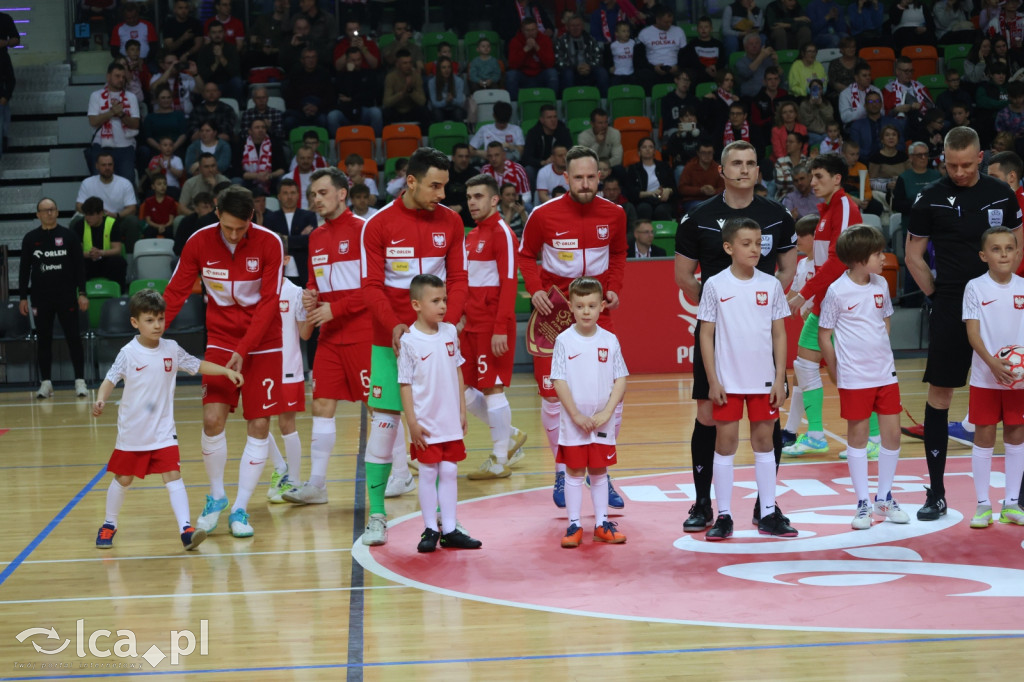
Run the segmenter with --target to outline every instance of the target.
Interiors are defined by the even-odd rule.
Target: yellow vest
[[[102,250],[109,250],[111,247],[111,234],[115,219],[106,215],[104,220],[103,243]],[[93,248],[92,231],[92,226],[83,220],[83,251],[88,252]]]

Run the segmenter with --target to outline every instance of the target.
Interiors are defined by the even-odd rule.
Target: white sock
[[[232,512],[240,509],[245,510],[252,494],[258,485],[268,454],[269,445],[267,438],[261,439],[249,436],[241,457],[239,473],[238,488],[235,500],[231,508]]]
[[[107,492],[105,523],[110,524],[116,527],[118,518],[119,512],[123,504],[125,494],[129,486],[123,486],[117,482],[116,478],[113,478]]]
[[[557,455],[558,446],[559,426],[561,411],[561,406],[560,402],[551,402],[543,399],[541,409],[541,419],[542,425],[546,432],[547,439],[553,456]]]
[[[713,463],[713,485],[718,507],[718,515],[731,514],[731,499],[734,477],[734,455],[721,455],[715,451]]]
[[[803,403],[803,388],[799,385],[791,388],[790,406],[784,429],[792,433],[797,433],[800,429],[804,412]]]
[[[1005,443],[1005,493],[1004,506],[1019,504],[1021,478],[1024,473],[1024,444],[1013,445]]]
[[[287,463],[282,455],[274,437],[271,433],[268,437],[268,451],[271,459],[272,459],[276,473],[283,474],[287,471]]]
[[[582,490],[584,483],[584,477],[580,477],[572,476],[567,474],[565,478],[565,498],[567,515],[570,525],[575,524],[582,528],[580,519],[581,515],[582,495]]]
[[[467,412],[475,417],[485,424],[489,423],[488,416],[488,411],[489,407],[486,401],[486,397],[482,392],[475,388],[471,387],[466,387],[464,392],[466,403]]]
[[[301,480],[302,443],[298,431],[288,434],[281,434],[285,449],[285,455],[289,478],[297,483]]]
[[[366,447],[365,461],[370,463],[387,464],[392,464],[394,441],[398,436],[398,431],[401,418],[399,414],[377,412],[374,416],[371,425]]]
[[[755,465],[755,474],[760,502],[762,519],[775,511],[776,473],[775,466],[774,451],[754,453]]]
[[[437,482],[440,466],[436,463],[421,463],[419,467],[419,479],[418,494],[423,520],[426,528],[437,531],[438,527],[437,518],[438,498]]]
[[[457,463],[443,461],[440,463],[439,480],[437,488],[438,505],[441,513],[441,532],[445,534],[454,532],[456,525],[457,489],[457,476],[458,472]]]
[[[962,425],[965,430],[970,433],[975,433],[975,425],[969,421],[969,413],[964,416],[961,422]]]
[[[404,422],[400,420],[401,432],[396,426],[396,435],[392,450],[392,469],[391,474],[395,479],[404,481],[408,480],[411,476],[408,465],[406,442],[406,437],[408,433],[408,429]]]
[[[172,509],[176,519],[179,534],[182,529],[190,525],[190,518],[188,500],[186,488],[182,479],[178,479],[167,482],[165,486],[168,492]]]
[[[210,484],[210,495],[215,499],[227,498],[224,486],[224,474],[226,466],[228,451],[225,433],[223,432],[214,436],[209,436],[203,431],[201,438],[201,444],[204,464]]]
[[[608,520],[608,474],[602,474],[597,476],[591,476],[591,496],[593,505],[595,520],[595,526],[600,527],[604,522]]]
[[[878,478],[876,496],[876,500],[885,500],[891,492],[893,482],[900,453],[900,449],[891,450],[883,447],[879,449],[878,468]]]
[[[994,448],[983,448],[975,444],[972,449],[972,472],[978,505],[991,505],[989,494],[991,472],[991,465]],[[1019,483],[1020,478],[1016,479]]]
[[[809,391],[818,389],[823,387],[820,370],[820,364],[803,358],[797,357],[794,361],[793,369],[799,384],[803,391]],[[824,437],[824,433],[820,431],[808,431],[807,435],[812,438],[821,439]]]
[[[326,488],[326,475],[330,456],[336,442],[336,423],[334,417],[317,417],[312,417],[311,448],[310,452],[311,460],[311,467],[309,483],[314,486],[321,488]],[[297,484],[301,479],[296,479]]]
[[[511,432],[511,410],[507,398],[504,393],[497,393],[486,396],[487,412],[487,419],[490,429],[493,446],[492,452],[500,464],[508,463],[508,442]]]
[[[867,453],[866,448],[855,448],[847,446],[847,461],[853,487],[858,500],[869,500],[868,483],[868,476]]]

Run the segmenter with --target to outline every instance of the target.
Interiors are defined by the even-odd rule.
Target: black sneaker
[[[730,514],[720,514],[717,518],[712,528],[706,532],[705,539],[708,541],[719,541],[729,539],[733,534],[733,521]]]
[[[482,546],[482,542],[472,538],[466,534],[456,530],[440,536],[440,546],[443,548],[468,549],[478,549]]]
[[[698,532],[703,531],[709,527],[713,522],[714,516],[711,504],[709,498],[698,499],[691,507],[688,516],[683,525],[684,532]]]
[[[947,513],[947,505],[944,496],[937,494],[929,488],[925,486],[926,494],[926,500],[924,505],[917,512],[917,519],[924,521],[933,521],[938,519]]]
[[[776,507],[775,511],[771,514],[761,519],[758,525],[758,532],[762,535],[768,535],[778,537],[797,537],[798,531],[791,527],[787,518]]]
[[[752,516],[752,525],[757,525],[760,523],[761,515],[761,511],[759,498],[756,498]],[[781,509],[776,502],[775,510],[781,514]],[[787,524],[790,522],[789,518],[783,515],[783,519]]]
[[[782,428],[781,433],[781,441],[782,447],[787,447],[795,443],[797,439],[797,434]]]
[[[436,530],[426,528],[421,535],[421,539],[417,546],[417,552],[424,553],[434,552],[440,536],[440,533]]]

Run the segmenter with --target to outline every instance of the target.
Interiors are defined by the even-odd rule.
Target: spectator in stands
[[[845,35],[839,42],[840,56],[830,62],[827,72],[828,80],[828,94],[826,98],[835,102],[842,92],[855,81],[855,69],[860,61],[857,55],[857,40]]]
[[[423,86],[423,80],[420,73],[416,71],[409,51],[400,51],[397,55],[395,68],[389,72],[385,80],[382,101],[383,114],[385,125],[402,121],[415,121],[425,132],[430,117],[426,105],[427,98]]]
[[[382,50],[382,56],[387,69],[394,68],[398,52],[403,49],[409,52],[417,71],[422,71],[424,64],[422,49],[415,43],[409,22],[400,18],[396,18],[393,24],[393,32],[394,40]]]
[[[501,66],[498,59],[492,56],[492,49],[491,40],[482,37],[476,44],[476,56],[469,62],[468,79],[468,85],[470,93],[483,89],[500,88],[502,79]]]
[[[807,164],[802,163],[792,168],[792,190],[781,198],[781,203],[789,211],[795,220],[801,217],[817,213],[818,199],[813,192],[810,185],[810,172]]]
[[[165,19],[161,26],[163,37],[163,47],[166,53],[174,54],[181,60],[193,59],[199,51],[203,44],[203,35],[202,26],[196,18],[191,15],[192,6],[189,0],[174,0],[172,14]]]
[[[720,153],[729,143],[742,140],[750,143],[757,149],[764,149],[766,137],[761,132],[760,128],[751,124],[745,104],[741,101],[735,101],[728,108],[728,118],[720,140],[714,140],[719,143],[716,153]]]
[[[935,107],[934,101],[925,86],[913,78],[913,63],[909,58],[900,56],[895,61],[895,72],[896,78],[888,83],[883,89],[883,104],[887,115],[901,119],[900,131],[907,133],[919,129],[922,118],[929,108]]]
[[[907,169],[909,164],[908,156],[904,146],[901,142],[899,131],[894,125],[883,126],[879,150],[870,155],[868,162],[869,174],[872,179],[872,190],[885,195],[892,190],[899,175]]]
[[[91,94],[88,107],[88,124],[95,129],[91,147],[91,155],[94,163],[98,164],[98,155],[101,150],[108,153],[114,160],[114,169],[117,174],[128,181],[129,185],[134,181],[135,140],[140,128],[140,112],[137,97],[124,89],[126,73],[123,65],[113,61],[107,70],[105,87]]]
[[[598,43],[609,44],[613,42],[615,38],[614,34],[618,23],[627,17],[620,7],[618,0],[602,0],[600,5],[589,13],[589,26],[590,34]]]
[[[998,62],[993,62],[987,68],[988,80],[980,84],[975,93],[975,107],[973,111],[973,117],[978,128],[982,130],[983,138],[986,133],[990,136],[994,130],[995,118],[999,111],[1008,105],[1008,95],[1006,83],[1008,76],[1008,70],[1005,64]]]
[[[740,57],[733,68],[740,83],[740,95],[751,98],[757,95],[764,82],[764,76],[767,69],[772,66],[778,68],[778,59],[774,48],[765,45],[760,35],[756,33],[750,33],[743,37],[743,43],[744,56]]]
[[[800,58],[791,65],[788,78],[789,92],[796,97],[801,98],[808,96],[808,90],[810,82],[815,79],[825,83],[827,79],[824,67],[817,59],[818,49],[813,42],[808,42],[801,45],[799,54]]]
[[[201,78],[198,82],[198,66],[192,61],[182,63],[173,52],[168,52],[160,62],[161,72],[152,76],[149,83],[149,89],[155,105],[156,95],[161,86],[169,88],[172,99],[172,106],[174,110],[182,112],[187,118],[193,110],[193,96],[201,89],[202,83]]]
[[[1002,63],[1006,65],[1008,72],[1012,77],[1021,67],[1022,54],[1020,48],[1011,50],[1009,39],[1004,35],[1000,35],[993,38],[992,43],[992,54],[989,59],[989,64]],[[1023,27],[1024,25],[1024,15],[1018,15],[1018,20]]]
[[[558,118],[556,106],[550,104],[541,105],[538,118],[539,123],[533,126],[526,135],[524,151],[522,157],[522,164],[526,169],[531,185],[535,185],[537,174],[542,167],[551,163],[553,149],[556,143],[568,148],[572,146],[571,135],[566,125]]]
[[[17,47],[20,43],[20,35],[12,17],[8,14],[0,12],[0,158],[7,146],[11,119],[10,99],[12,96],[16,81],[12,63],[8,52],[10,48]]]
[[[517,236],[521,238],[523,229],[529,214],[515,185],[507,182],[500,185],[500,201],[498,208],[502,219]]]
[[[799,104],[798,111],[798,118],[807,128],[810,145],[816,149],[825,136],[827,125],[835,120],[832,105],[823,98],[825,88],[820,80],[815,79],[810,82],[808,90],[808,97]]]
[[[590,127],[584,129],[578,136],[578,144],[591,149],[597,154],[599,160],[606,160],[613,166],[622,165],[623,150],[620,132],[609,125],[609,116],[607,111],[599,107],[591,111],[590,118]]]
[[[86,280],[101,277],[118,283],[122,291],[126,291],[127,262],[122,254],[123,239],[120,226],[115,218],[106,213],[103,199],[94,196],[86,199],[82,205],[83,220],[75,221],[72,228],[81,244],[84,262]]]
[[[675,185],[672,171],[666,162],[655,159],[655,147],[652,138],[644,138],[638,142],[638,148],[640,160],[627,168],[623,190],[640,219],[669,220],[674,219],[672,198]]]
[[[754,98],[751,108],[751,121],[758,129],[763,139],[770,139],[771,129],[774,124],[778,108],[783,102],[791,102],[795,100],[788,91],[781,87],[781,70],[775,66],[769,66],[764,71],[764,85]]]
[[[555,59],[553,45],[551,39],[539,30],[537,20],[529,15],[522,23],[520,29],[510,41],[508,47],[509,56],[506,77],[506,87],[513,102],[517,101],[519,89],[523,87],[545,87],[558,92],[558,75],[555,69]]]
[[[537,190],[537,205],[543,204],[553,197],[555,188],[562,187],[568,190],[568,183],[565,177],[566,165],[565,159],[568,148],[563,145],[556,144],[552,151],[552,162],[541,169],[538,173],[536,186]]]
[[[338,128],[344,125],[370,125],[377,136],[381,135],[383,128],[383,112],[377,104],[377,77],[375,72],[362,68],[363,55],[357,47],[350,47],[344,68],[335,75],[335,81],[337,93],[337,106],[328,113],[327,124],[328,132],[333,138]]]
[[[324,168],[328,165],[326,159],[320,154],[321,138],[315,129],[306,129],[302,135],[302,147],[308,149],[312,154],[312,167],[316,169]],[[298,165],[294,156],[287,172],[291,173]]]
[[[189,144],[185,157],[185,168],[190,176],[194,176],[199,170],[202,155],[209,153],[215,157],[217,170],[221,174],[228,175],[232,169],[232,153],[231,146],[220,136],[216,123],[212,120],[205,120],[199,128],[199,137]]]
[[[269,91],[263,87],[257,87],[252,90],[251,95],[253,106],[241,113],[241,125],[243,129],[249,129],[254,118],[261,118],[268,122],[270,135],[278,139],[284,139],[286,135],[283,122],[284,112],[269,106]]]
[[[624,210],[627,220],[627,225],[634,225],[637,219],[636,209],[628,200],[622,191],[622,177],[626,175],[623,168],[618,174],[611,173],[603,180],[599,194],[604,198],[619,206]]]
[[[636,58],[639,67],[637,73],[639,81],[646,91],[650,92],[655,84],[673,82],[675,76],[679,71],[680,52],[686,45],[686,36],[682,29],[675,25],[674,11],[667,6],[656,6],[654,14],[654,24],[641,30],[637,36],[637,51],[643,45],[642,56]]]
[[[277,198],[281,209],[267,212],[264,226],[288,238],[288,253],[296,267],[296,275],[303,287],[308,280],[308,236],[317,226],[317,213],[300,207],[300,197],[302,193],[297,183],[291,178],[285,177],[279,184]]]
[[[348,155],[345,159],[344,173],[348,176],[350,184],[362,183],[368,187],[371,195],[371,203],[376,205],[379,195],[379,191],[374,179],[364,174],[365,160],[361,155],[353,153]],[[396,164],[396,176],[399,172],[398,167]]]
[[[755,0],[737,0],[724,8],[722,16],[722,28],[723,40],[726,51],[730,53],[739,51],[741,44],[745,42],[745,37],[749,35],[756,35],[760,38],[764,31],[764,14]],[[755,83],[760,83],[761,79],[757,78]]]
[[[169,238],[173,236],[173,223],[179,213],[177,200],[167,194],[167,179],[159,176],[153,179],[152,184],[154,194],[146,199],[140,208],[139,217],[146,225],[142,234],[142,238]]]
[[[615,39],[608,47],[609,59],[611,66],[609,80],[610,85],[619,85],[628,84],[634,76],[635,70],[635,52],[636,42],[633,38],[630,24],[626,21],[620,21],[615,28]]]
[[[862,152],[859,144],[853,140],[847,140],[843,145],[842,155],[847,165],[848,171],[843,183],[843,188],[858,207],[862,213],[867,212],[880,216],[884,209],[880,202],[873,198],[870,175],[866,165],[859,160]],[[861,170],[864,174],[863,182],[860,178]]]
[[[114,173],[114,157],[107,149],[99,151],[96,157],[96,167],[97,174],[86,178],[81,183],[76,201],[76,209],[77,213],[83,213],[82,207],[86,199],[96,196],[102,199],[107,214],[115,218],[122,218],[134,215],[137,205],[137,200],[132,183]]]
[[[213,153],[202,152],[199,157],[198,174],[194,174],[183,185],[179,203],[181,212],[187,216],[197,210],[195,205],[196,197],[203,192],[210,193],[212,205],[215,187],[222,183],[230,183],[230,179],[219,172],[217,160]]]
[[[699,106],[699,101],[691,90],[691,77],[685,70],[681,70],[674,78],[675,89],[663,96],[660,102],[660,118],[666,139],[673,134],[680,119],[684,108],[691,107],[696,111]]]
[[[231,15],[232,0],[216,0],[215,6],[216,10],[215,15],[207,20],[204,25],[204,35],[209,36],[210,28],[213,24],[218,23],[224,28],[224,38],[227,43],[235,45],[239,51],[243,49],[245,41],[245,28],[242,21]]]
[[[174,254],[180,256],[185,243],[190,236],[203,227],[217,223],[218,219],[214,209],[214,198],[212,193],[208,191],[201,191],[194,196],[194,210],[188,212],[179,224],[174,229]],[[179,205],[179,209],[183,212],[183,206]]]
[[[992,54],[992,39],[984,34],[974,42],[963,63],[964,73],[964,79],[969,83],[975,85],[988,81],[987,70],[988,61]]]
[[[854,122],[867,116],[866,100],[870,95],[875,94],[881,103],[882,97],[881,90],[872,84],[871,67],[865,61],[860,61],[854,70],[854,82],[840,94],[838,106],[840,117],[844,125],[848,126]]]
[[[533,206],[531,186],[526,169],[521,165],[513,161],[507,160],[505,150],[501,142],[493,141],[487,145],[486,154],[488,163],[481,167],[480,172],[494,177],[499,186],[507,183],[515,186],[523,204],[528,208]]]
[[[152,51],[156,49],[158,37],[155,27],[151,22],[140,18],[139,6],[132,2],[124,4],[122,22],[115,26],[110,38],[110,45],[112,56],[127,55],[125,48],[128,40],[137,40],[140,44],[140,55],[143,60],[147,59]]]
[[[883,37],[882,33],[885,20],[881,0],[859,0],[850,3],[846,8],[847,19],[851,36],[855,38],[859,46],[869,46],[881,44]]]
[[[174,197],[180,196],[181,183],[184,182],[185,176],[182,159],[174,153],[174,140],[168,137],[162,137],[159,141],[159,153],[151,158],[146,167],[146,174],[150,184],[155,177],[163,177],[170,189],[170,193]]]
[[[560,75],[560,86],[563,90],[570,87],[584,85],[597,87],[602,96],[606,96],[609,82],[607,69],[603,65],[604,49],[602,44],[585,31],[584,18],[574,12],[568,20],[566,33],[557,38],[554,45],[555,65]]]
[[[700,143],[696,157],[692,158],[683,168],[678,184],[678,191],[682,212],[685,213],[698,203],[702,202],[724,190],[724,183],[719,166],[715,161],[715,146],[710,140],[704,139]],[[653,231],[650,236],[653,240]]]
[[[352,186],[349,193],[349,197],[351,201],[350,209],[355,216],[368,221],[378,210],[370,205],[371,201],[369,190],[365,184],[359,183]]]
[[[195,59],[198,70],[198,74],[206,85],[212,83],[217,84],[224,95],[238,101],[242,101],[243,93],[239,52],[236,46],[226,41],[224,28],[219,22],[215,22],[208,27],[207,43],[198,52]]]
[[[470,216],[468,208],[468,201],[466,193],[466,182],[479,172],[470,165],[471,156],[468,144],[464,143],[457,143],[453,146],[452,155],[452,163],[449,173],[448,181],[444,189],[445,197],[441,202],[459,213],[465,226],[469,227],[475,224]]]
[[[861,161],[866,162],[872,154],[880,148],[882,129],[886,126],[891,125],[899,128],[897,119],[882,115],[882,97],[874,92],[868,92],[865,101],[866,116],[851,123],[848,129],[849,140],[855,143],[859,151]],[[848,149],[849,145],[844,145],[844,150]]]
[[[214,82],[206,82],[203,89],[203,102],[195,108],[189,118],[190,130],[190,139],[194,141],[200,138],[200,129],[204,123],[210,123],[217,132],[219,138],[229,143],[233,142],[237,117],[234,108],[221,100],[221,88]]]
[[[803,151],[807,145],[807,136],[795,131],[787,134],[786,139],[786,154],[778,158],[775,163],[773,179],[775,184],[775,199],[780,201],[792,191],[794,187],[793,173],[797,167],[810,161]]]
[[[241,154],[235,165],[242,177],[244,186],[248,188],[259,187],[266,192],[270,192],[278,179],[284,174],[286,165],[284,150],[280,142],[269,136],[267,122],[262,119],[254,119],[248,131],[248,135],[242,147]]]
[[[838,47],[841,39],[847,32],[845,17],[842,8],[833,0],[811,0],[806,7],[806,11],[810,24],[813,40],[816,46],[823,49]]]
[[[375,41],[368,37],[365,32],[360,30],[360,24],[356,21],[346,21],[345,26],[345,35],[335,43],[333,51],[333,59],[334,69],[340,72],[344,70],[349,57],[348,53],[351,48],[355,48],[360,53],[361,57],[359,68],[372,71],[377,69],[381,62],[381,52]]]
[[[932,5],[934,20],[935,35],[939,43],[944,45],[957,44],[971,44],[977,34],[977,30],[971,20],[974,3],[969,0],[939,0]]]
[[[894,213],[909,213],[916,198],[925,186],[939,179],[940,175],[939,171],[932,167],[929,162],[928,146],[922,142],[912,142],[908,149],[909,167],[900,174],[893,188],[891,206]]]
[[[682,110],[674,131],[663,146],[663,153],[667,155],[665,160],[671,164],[677,177],[687,162],[696,156],[703,133],[699,125],[695,107],[686,106]],[[669,125],[667,120],[664,125]]]
[[[250,25],[249,44],[251,50],[261,46],[270,48],[271,53],[278,57],[281,49],[290,37],[289,28],[291,22],[289,0],[273,0],[273,8],[271,13],[262,13],[255,17]]]
[[[811,41],[812,36],[810,20],[804,12],[797,0],[774,0],[765,9],[765,25],[770,38],[770,44],[778,50],[787,49],[797,49],[801,46]]]
[[[712,37],[712,19],[707,16],[701,16],[697,22],[697,38],[687,43],[681,52],[679,60],[681,67],[692,72],[698,83],[715,81],[718,70],[726,68],[728,60],[723,42]]]
[[[1008,132],[1014,136],[1016,149],[1020,149],[1024,135],[1024,84],[1015,81],[1007,86],[1008,105],[997,113],[995,121],[995,131],[1000,132]]]
[[[936,97],[936,106],[943,111],[944,118],[948,121],[952,121],[952,109],[955,104],[961,104],[969,108],[973,105],[973,99],[971,95],[962,85],[962,76],[956,68],[950,67],[945,70],[945,77],[946,89]]]
[[[126,90],[134,94],[140,103],[144,103],[147,99],[151,75],[148,66],[140,57],[140,42],[131,38],[124,45],[126,55],[116,57],[115,60],[123,65],[126,71]]]
[[[520,159],[524,149],[525,137],[519,125],[509,123],[513,112],[512,105],[506,102],[498,101],[493,106],[492,113],[495,122],[479,126],[469,143],[472,155],[483,158],[488,154],[486,150],[490,143],[496,141],[503,146],[509,159],[516,160]]]
[[[326,66],[330,66],[331,57],[324,44],[314,42],[310,35],[310,23],[304,16],[300,15],[292,19],[291,33],[279,53],[279,66],[284,70],[286,74],[301,62],[303,50],[312,48],[316,54],[318,62]]]
[[[28,232],[22,239],[19,278],[19,311],[22,316],[28,316],[30,295],[37,341],[37,360],[41,378],[41,385],[36,395],[40,398],[52,397],[53,391],[51,379],[52,359],[53,320],[56,315],[65,334],[76,379],[75,384],[76,396],[83,397],[89,394],[84,379],[84,356],[79,327],[79,311],[87,311],[90,304],[85,292],[86,281],[79,243],[72,231],[58,224],[58,211],[56,203],[52,199],[44,198],[38,202],[36,214],[41,226]]]
[[[178,155],[183,155],[187,142],[188,123],[183,112],[174,109],[171,89],[166,85],[161,85],[156,88],[154,95],[155,106],[146,117],[142,124],[141,136],[145,144],[138,147],[145,152],[147,156],[151,156],[161,150],[160,140],[164,137],[170,138],[173,142],[173,152]],[[140,159],[148,162],[148,158]]]
[[[808,129],[799,121],[798,108],[795,102],[784,102],[778,108],[776,114],[776,124],[772,131],[771,137],[772,153],[771,158],[773,162],[788,154],[787,149],[787,136],[793,132],[799,133],[806,138]],[[803,146],[803,153],[807,153],[807,147]]]
[[[312,42],[322,45],[327,45],[334,40],[338,33],[337,24],[334,17],[325,13],[318,5],[317,0],[298,0],[299,12],[296,17],[301,16],[309,22],[310,28],[310,35]]]
[[[330,71],[318,63],[316,50],[310,47],[303,49],[300,63],[289,73],[284,92],[287,110],[284,117],[284,130],[290,130],[298,126],[310,125],[322,127],[327,127],[327,114],[332,104],[337,100]]]
[[[269,41],[257,42],[257,37],[249,36],[250,41],[243,49],[241,56],[241,65],[242,73],[246,75],[246,80],[251,83],[262,83],[283,80],[284,73],[280,66],[280,50],[275,48]]]
[[[431,107],[431,117],[434,122],[453,121],[464,122],[467,116],[465,83],[461,77],[453,73],[453,61],[448,57],[442,57],[438,60],[436,74],[428,79],[427,90]]]
[[[296,151],[292,161],[292,168],[288,171],[288,175],[297,185],[300,203],[299,207],[310,211],[309,197],[307,191],[310,187],[310,177],[316,169],[314,161],[315,153],[311,147],[301,146]]]
[[[899,0],[890,4],[889,11],[891,38],[891,45],[896,55],[900,55],[903,47],[914,45],[935,45],[935,27],[931,7],[926,7],[921,0]]]
[[[395,162],[394,171],[394,176],[387,183],[385,190],[389,199],[397,199],[407,186],[405,171],[408,165],[408,157],[401,157]]]
[[[539,32],[551,40],[555,38],[555,22],[545,7],[543,3],[532,0],[503,0],[502,12],[496,24],[498,32],[508,46],[525,20],[529,18],[535,20]],[[509,51],[511,55],[511,47]]]
[[[723,120],[728,114],[729,106],[740,100],[735,89],[735,76],[727,69],[718,72],[716,78],[717,88],[710,90],[704,97],[699,100],[699,112],[702,120],[715,121]]]
[[[667,254],[664,249],[654,244],[654,229],[650,220],[644,219],[640,219],[633,222],[633,243],[629,248],[627,252],[627,258],[641,259],[655,257],[666,257]]]

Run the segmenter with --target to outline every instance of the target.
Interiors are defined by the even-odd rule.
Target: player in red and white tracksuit
[[[620,206],[597,195],[597,154],[586,154],[574,147],[567,156],[566,176],[570,187],[569,192],[536,208],[525,225],[519,251],[518,263],[535,308],[544,315],[552,310],[547,291],[555,284],[566,296],[571,280],[584,275],[598,279],[602,284],[607,305],[599,321],[600,326],[612,332],[609,311],[619,306],[619,293],[622,288],[627,250],[626,217]],[[534,356],[534,372],[542,399],[542,419],[553,455],[557,455],[559,422],[561,409],[550,378],[551,359]],[[564,507],[564,487],[565,465],[556,463],[555,503]],[[621,406],[616,415],[616,429],[620,420]],[[609,484],[609,494],[618,497]],[[620,508],[617,499],[614,508]]]
[[[510,476],[511,458],[518,462],[527,435],[512,427],[511,410],[503,388],[510,386],[514,360],[516,332],[515,301],[518,285],[516,259],[518,240],[496,209],[500,197],[497,183],[490,175],[478,175],[466,181],[468,211],[477,225],[465,236],[469,289],[460,344],[467,362],[462,365],[467,410],[489,426],[493,449],[480,468],[467,474],[472,481]]]
[[[224,377],[203,376],[204,425],[202,439],[204,462],[211,486],[204,510],[195,525],[210,533],[216,526],[221,512],[229,506],[223,481],[228,452],[224,431],[227,416],[236,406],[241,392],[248,437],[241,459],[237,494],[231,510],[231,532],[239,538],[253,535],[245,508],[259,481],[268,453],[269,417],[285,411],[281,390],[282,364],[282,338],[279,297],[283,273],[283,248],[276,233],[252,223],[253,199],[248,190],[233,187],[223,191],[219,199],[218,223],[199,230],[188,239],[164,295],[167,303],[166,322],[169,328],[190,293],[196,278],[201,276],[206,293],[207,348],[203,359],[241,372],[246,381],[240,390]]]

